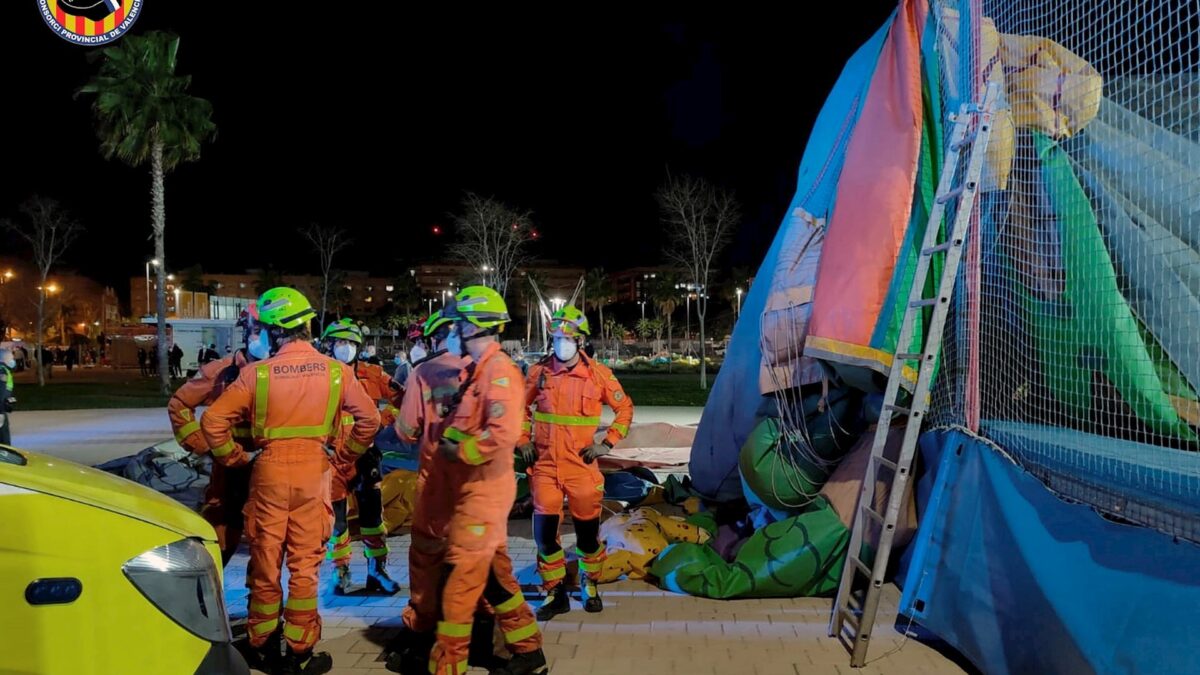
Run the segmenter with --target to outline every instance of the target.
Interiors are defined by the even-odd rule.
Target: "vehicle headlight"
[[[138,590],[161,611],[185,629],[199,637],[214,642],[224,642],[232,639],[224,604],[224,596],[219,573],[213,558],[201,542],[195,539],[184,539],[150,550],[123,564],[122,571]]]

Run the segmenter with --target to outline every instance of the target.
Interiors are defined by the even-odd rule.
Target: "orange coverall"
[[[248,629],[251,646],[261,647],[278,626],[282,598],[281,565],[286,550],[290,578],[283,635],[295,653],[310,652],[320,636],[321,623],[317,608],[319,569],[331,529],[330,462],[324,446],[336,430],[342,411],[354,417],[353,431],[337,460],[351,462],[370,445],[379,426],[379,413],[347,366],[321,355],[307,342],[285,343],[274,357],[243,369],[238,378],[206,412],[200,423],[215,460],[227,466],[242,466],[252,460],[246,449],[231,436],[233,425],[244,419],[251,420],[251,444],[262,452],[254,461],[249,498],[244,511],[251,552],[250,577],[251,598]]]
[[[395,425],[399,437],[406,442],[418,445],[418,466],[415,501],[411,531],[412,541],[409,554],[410,598],[403,614],[404,625],[413,632],[425,633],[434,631],[439,610],[437,592],[440,581],[450,517],[453,512],[455,492],[451,488],[451,474],[456,467],[438,456],[437,451],[443,419],[460,387],[464,369],[470,361],[447,352],[417,366],[408,378],[405,393]]]
[[[202,455],[209,452],[209,445],[201,430],[200,423],[196,416],[196,408],[213,404],[248,362],[243,350],[239,350],[230,355],[202,366],[196,375],[178,388],[166,406],[175,439],[183,448],[196,455]],[[214,461],[212,465],[210,481],[206,489],[201,514],[215,529],[222,554],[223,564],[227,564],[236,552],[242,537],[244,519],[242,513],[249,487],[250,472],[244,468],[227,468]],[[248,422],[243,422],[234,428],[233,436],[240,439],[248,439],[250,431]]]
[[[364,545],[364,555],[369,558],[385,558],[388,553],[386,534],[382,521],[382,499],[378,480],[364,481],[355,490],[360,534]],[[355,364],[354,373],[367,395],[382,407],[380,428],[393,424],[398,412],[396,405],[404,392],[391,388],[391,379],[381,366],[360,361]],[[361,455],[352,463],[335,463],[331,488],[331,501],[336,502],[347,500],[347,487],[359,473],[379,473],[378,456]],[[348,524],[335,521],[335,529],[330,544],[332,561],[339,567],[349,566],[351,557],[350,532]],[[352,433],[354,421],[351,416],[343,415],[334,448],[340,450]],[[345,521],[345,510],[338,511],[341,521]]]
[[[586,464],[580,452],[593,444],[604,403],[615,411],[615,418],[604,439],[614,445],[626,436],[633,416],[633,404],[609,368],[580,354],[580,361],[569,368],[555,358],[546,359],[530,368],[526,380],[524,429],[520,444],[529,443],[531,435],[538,452],[537,461],[527,470],[536,516],[553,518],[546,525],[554,529],[538,538],[539,555],[538,570],[546,590],[559,585],[565,576],[565,560],[558,533],[565,494],[577,531],[597,532],[605,482],[596,463]],[[593,536],[590,541],[579,540],[577,547],[581,570],[594,580],[598,577],[605,557],[605,546]],[[579,523],[596,520],[596,527],[580,528]]]
[[[478,361],[467,367],[465,388],[460,386],[461,400],[433,436],[458,442],[458,461],[450,464],[439,457],[432,471],[447,463],[454,508],[449,519],[445,563],[451,567],[441,597],[442,618],[437,625],[437,642],[431,655],[430,672],[436,675],[459,675],[466,672],[473,617],[491,577],[506,591],[508,599],[493,604],[507,647],[516,654],[540,650],[542,639],[532,612],[520,592],[506,548],[508,515],[515,499],[514,450],[521,431],[523,397],[521,372],[493,341]]]

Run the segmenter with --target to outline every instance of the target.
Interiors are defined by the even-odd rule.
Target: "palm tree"
[[[152,214],[157,264],[157,326],[159,370],[163,393],[170,393],[166,338],[165,259],[164,242],[165,223],[164,176],[181,163],[199,159],[201,144],[215,136],[216,128],[211,119],[212,107],[210,103],[187,92],[192,78],[175,73],[179,38],[169,33],[152,31],[143,36],[128,35],[115,45],[89,54],[89,60],[101,60],[99,71],[76,93],[96,96],[93,105],[102,154],[108,159],[115,157],[134,167],[151,165]]]
[[[585,312],[588,304],[597,309],[599,313],[599,325],[601,329],[601,340],[605,339],[607,328],[603,312],[604,307],[612,303],[615,298],[615,293],[610,279],[602,267],[587,271],[585,282],[584,298]]]
[[[672,316],[677,307],[680,297],[676,279],[673,274],[659,274],[655,283],[651,286],[650,297],[656,308],[665,318],[667,329],[667,353],[672,354]]]

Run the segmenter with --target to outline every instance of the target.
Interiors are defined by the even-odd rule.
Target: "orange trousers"
[[[285,553],[290,576],[287,601],[282,607],[283,635],[294,652],[309,652],[320,638],[321,622],[317,607],[320,565],[325,556],[325,545],[331,533],[333,515],[330,500],[330,463],[319,445],[309,443],[306,447],[268,446],[253,464],[249,499],[245,507],[246,531],[250,541],[251,560],[248,572],[250,595],[248,630],[251,645],[260,647],[279,626],[282,600],[281,569]]]
[[[434,675],[460,675],[466,672],[472,624],[476,610],[485,597],[494,610],[509,650],[515,653],[531,652],[541,648],[542,638],[532,611],[525,601],[515,577],[507,550],[507,517],[515,492],[515,480],[510,486],[490,481],[468,481],[460,493],[448,525],[444,563],[449,570],[440,596],[441,618],[437,625],[437,641],[431,655],[430,672]]]
[[[250,469],[246,467],[229,468],[213,461],[211,468],[211,478],[205,492],[205,500],[201,508],[201,514],[214,528],[222,555],[222,565],[227,565],[237,551],[244,531],[244,519],[243,510],[248,498],[250,475]]]

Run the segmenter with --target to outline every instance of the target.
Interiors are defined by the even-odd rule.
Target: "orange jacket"
[[[403,397],[403,389],[395,389],[392,385],[392,380],[381,366],[362,361],[358,361],[355,366],[355,376],[363,386],[368,396],[377,402],[381,411],[381,425],[390,426],[394,421],[399,412],[398,407]]]
[[[477,474],[489,477],[507,474],[515,489],[513,470],[514,451],[521,434],[524,397],[522,390],[523,380],[521,372],[508,356],[501,351],[499,343],[492,342],[477,363],[467,366],[466,373],[468,384],[460,401],[442,425],[441,433],[433,436],[458,441],[458,461],[468,466],[479,467],[486,465],[488,469]]]
[[[430,429],[440,429],[444,416],[461,385],[464,369],[470,360],[445,352],[417,366],[408,378],[399,413],[395,421],[395,428],[400,438],[408,443],[422,443],[419,454],[422,464],[436,449],[439,437],[434,433],[429,433]]]
[[[615,411],[615,418],[604,439],[614,445],[627,435],[634,411],[633,402],[623,390],[620,383],[610,369],[602,364],[581,355],[580,361],[569,369],[556,359],[545,359],[531,367],[527,375],[523,410],[525,415],[521,444],[530,443],[531,434],[539,453],[538,463],[548,460],[551,464],[566,461],[583,465],[579,452],[593,444],[604,403]]]
[[[216,361],[209,362],[200,368],[195,377],[187,381],[177,389],[167,404],[168,414],[175,438],[183,448],[198,455],[209,452],[209,445],[202,432],[200,423],[195,414],[197,408],[211,405],[224,391],[248,361],[242,349]],[[238,424],[234,437],[249,438],[249,424]],[[230,372],[231,367],[238,370]]]
[[[206,412],[201,421],[201,426],[215,460],[227,466],[239,466],[249,461],[244,447],[231,436],[232,427],[240,419],[250,420],[253,446],[257,448],[272,446],[304,448],[324,446],[337,431],[342,412],[348,413],[354,420],[353,429],[343,448],[338,449],[339,461],[352,462],[370,446],[379,427],[379,412],[348,366],[323,356],[306,342],[289,342],[273,357],[243,369],[238,378]]]

